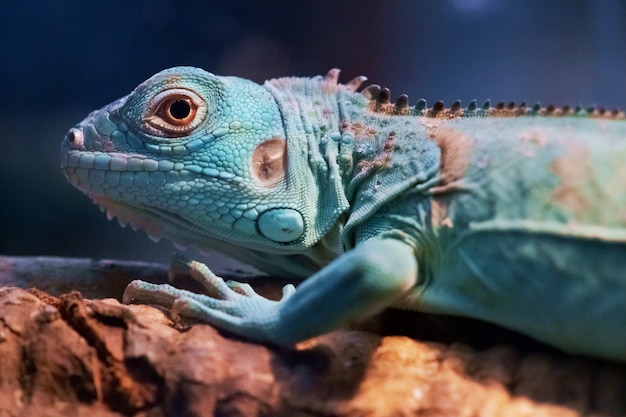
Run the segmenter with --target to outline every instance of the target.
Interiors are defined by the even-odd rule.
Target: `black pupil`
[[[180,120],[184,119],[190,115],[191,109],[190,105],[186,100],[178,99],[173,102],[170,106],[169,112],[173,118]]]

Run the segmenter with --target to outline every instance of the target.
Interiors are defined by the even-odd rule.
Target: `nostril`
[[[76,128],[73,128],[67,133],[66,138],[67,142],[71,145],[71,147],[75,149],[80,147],[83,146],[84,141],[83,138],[83,134],[81,130]]]

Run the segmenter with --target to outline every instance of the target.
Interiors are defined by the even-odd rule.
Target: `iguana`
[[[179,243],[217,250],[269,272],[302,280],[298,287],[285,286],[282,299],[276,302],[257,295],[250,285],[220,279],[203,264],[177,259],[205,284],[208,296],[134,280],[123,298],[168,306],[173,314],[193,317],[253,340],[286,346],[319,335],[391,307],[471,317],[505,326],[570,352],[626,361],[626,118],[624,112],[521,104],[477,105],[474,100],[465,108],[458,101],[448,108],[440,101],[429,108],[423,99],[411,106],[405,94],[392,101],[389,90],[373,84],[358,92],[366,77],[357,77],[345,84],[338,83],[339,70],[332,68],[325,77],[272,79],[261,85],[241,78],[217,76],[198,68],[177,67],[159,72],[138,86],[132,93],[92,113],[67,133],[62,145],[61,164],[66,177],[112,217],[146,231],[153,238],[165,237]]]

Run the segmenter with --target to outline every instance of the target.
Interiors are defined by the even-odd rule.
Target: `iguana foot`
[[[123,303],[133,302],[147,304],[155,304],[170,309],[171,318],[176,321],[183,317],[193,318],[232,332],[259,340],[276,340],[274,328],[278,322],[279,305],[295,293],[295,287],[290,284],[283,287],[283,295],[280,301],[269,300],[257,294],[249,284],[230,280],[225,281],[214,273],[205,265],[199,262],[190,260],[182,255],[173,255],[169,278],[178,273],[187,273],[204,287],[208,295],[198,294],[190,291],[178,289],[168,284],[159,285],[137,280],[130,282],[123,295]]]
[[[229,293],[233,291],[244,296],[252,297],[265,298],[256,293],[252,287],[246,283],[242,283],[232,280],[225,281],[214,273],[204,264],[200,262],[192,260],[179,253],[174,253],[172,257],[168,274],[169,281],[172,282],[174,277],[180,274],[188,275],[200,284],[201,284],[210,297],[221,299],[227,299]],[[288,285],[283,288],[283,300],[295,292],[295,287],[292,285]]]

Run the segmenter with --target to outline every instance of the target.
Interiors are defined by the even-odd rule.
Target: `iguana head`
[[[87,195],[112,217],[118,217],[121,224],[143,229],[153,238],[166,237],[180,243],[219,249],[219,241],[254,249],[280,253],[300,250],[313,245],[330,229],[347,205],[332,204],[330,211],[321,208],[326,197],[309,165],[306,132],[285,127],[285,108],[280,107],[275,96],[265,87],[240,78],[216,76],[200,69],[189,67],[176,67],[158,73],[140,85],[130,94],[92,113],[68,132],[62,143],[61,165],[68,180]]]

